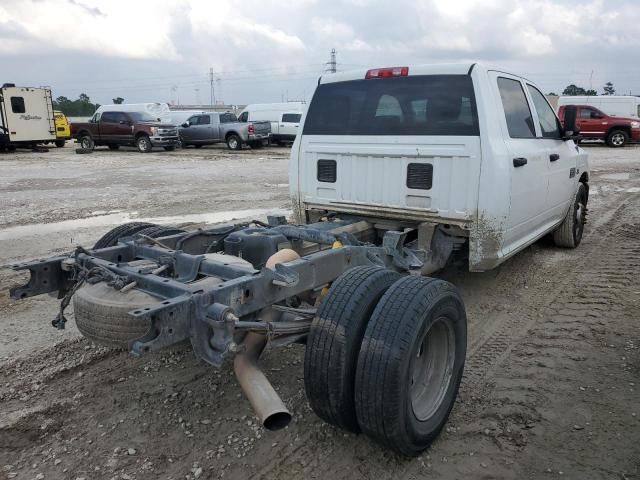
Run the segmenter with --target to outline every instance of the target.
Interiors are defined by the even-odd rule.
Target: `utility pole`
[[[590,85],[589,89],[592,90],[593,90],[593,86],[592,81],[594,70],[591,70],[590,75]]]
[[[214,75],[213,68],[211,67],[209,72],[210,82],[210,101],[212,106],[216,105],[215,104],[214,83]]]
[[[328,66],[327,71],[330,73],[336,73],[337,71],[336,50],[334,47],[331,51],[330,57],[330,61],[326,63]]]

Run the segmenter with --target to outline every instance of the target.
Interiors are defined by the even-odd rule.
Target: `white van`
[[[572,105],[585,105],[592,106],[611,116],[640,118],[640,97],[630,96],[603,95],[601,96],[563,96],[559,97],[557,106],[559,110],[560,106]]]
[[[279,144],[294,141],[298,131],[301,118],[306,109],[307,104],[304,102],[287,102],[283,103],[257,104],[247,105],[239,115],[239,121],[243,122],[262,121],[271,121],[271,141]]]
[[[96,111],[93,118],[99,118],[99,114],[105,111],[128,112],[137,112],[150,114],[153,118],[157,118],[159,122],[167,124],[172,124],[172,114],[167,103],[159,103],[154,103],[124,104],[104,105],[100,106]]]

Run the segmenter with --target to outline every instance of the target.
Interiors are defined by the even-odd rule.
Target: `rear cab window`
[[[479,135],[478,118],[472,81],[469,75],[416,75],[388,78],[355,80],[323,84],[318,86],[308,110],[303,131],[305,135],[424,135],[475,136]]]

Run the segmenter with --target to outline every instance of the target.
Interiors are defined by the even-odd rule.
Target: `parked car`
[[[271,141],[280,144],[293,142],[297,134],[302,115],[306,109],[306,103],[302,102],[288,102],[284,103],[258,104],[247,105],[239,115],[240,120],[245,122],[260,121],[267,121],[271,122]]]
[[[230,112],[223,113],[215,112],[205,112],[192,116],[178,129],[183,148],[192,145],[197,148],[206,145],[225,142],[230,150],[239,150],[246,144],[254,148],[259,148],[268,140],[271,130],[271,122],[245,122],[239,121],[235,114]]]
[[[576,124],[580,131],[581,136],[585,139],[597,139],[604,140],[611,147],[615,148],[624,146],[631,141],[636,142],[640,141],[640,119],[636,118],[628,118],[608,115],[599,109],[589,105],[574,105],[577,109],[577,115]],[[567,106],[565,105],[559,107],[558,113],[561,121],[564,121],[565,110]]]
[[[68,120],[64,113],[59,111],[54,111],[54,115],[56,132],[56,136],[55,145],[60,148],[64,147],[66,141],[71,139],[71,134],[70,125]]]
[[[140,152],[145,153],[150,152],[153,147],[162,147],[168,151],[172,151],[179,143],[178,131],[176,126],[169,124],[159,123],[156,118],[145,112],[97,111],[88,122],[72,122],[71,127],[72,137],[76,139],[82,148],[91,149],[97,146],[106,146],[113,151],[124,145],[136,146]]]
[[[634,96],[603,95],[597,96],[560,96],[557,103],[558,107],[565,105],[583,105],[595,107],[608,115],[628,118],[631,117],[640,118],[640,97]]]

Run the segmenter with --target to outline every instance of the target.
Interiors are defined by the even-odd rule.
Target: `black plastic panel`
[[[317,165],[317,179],[319,182],[332,183],[336,183],[337,173],[337,165],[335,160],[318,160]]]
[[[408,188],[415,189],[428,190],[432,188],[433,172],[433,164],[409,163],[407,170],[407,177],[406,184]]]

